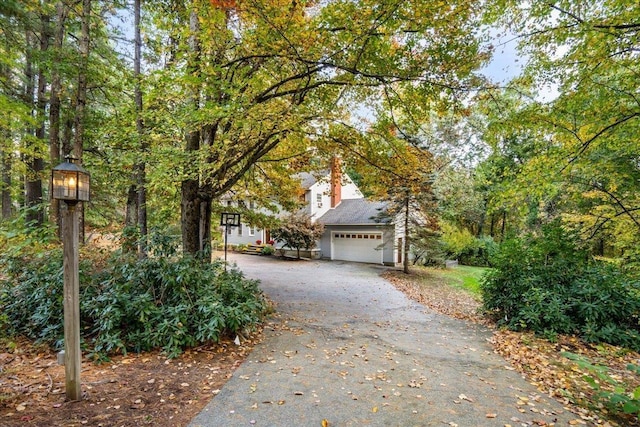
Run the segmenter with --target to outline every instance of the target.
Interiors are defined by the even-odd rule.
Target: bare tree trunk
[[[28,173],[25,188],[27,200],[27,206],[31,208],[27,214],[27,221],[33,222],[39,226],[44,223],[43,191],[42,174],[44,167],[44,160],[41,154],[35,154],[29,157],[28,168]],[[47,103],[47,80],[43,61],[39,61],[38,65],[36,111],[36,115],[38,124],[35,131],[35,136],[37,140],[45,141],[46,133],[45,114]],[[50,17],[46,15],[41,15],[40,20],[40,51],[43,55],[49,48],[50,30],[49,32]]]
[[[147,238],[148,234],[147,225],[147,212],[146,203],[147,199],[146,188],[146,162],[145,158],[147,149],[146,139],[144,135],[144,125],[142,117],[143,103],[142,99],[141,78],[141,30],[140,26],[141,0],[135,0],[134,5],[135,48],[134,63],[135,95],[134,93],[136,112],[136,127],[138,136],[140,143],[141,159],[136,166],[137,174],[137,194],[138,216],[138,224],[140,236],[139,243],[139,255],[142,259],[147,256]]]
[[[405,274],[409,274],[409,260],[410,240],[409,235],[410,233],[409,226],[410,197],[408,191],[404,203],[404,222],[405,234],[404,245],[403,252],[404,250],[403,265],[403,271]]]
[[[183,250],[186,254],[197,255],[200,249],[200,209],[199,186],[199,180],[195,177],[191,177],[182,181],[181,190],[181,205],[182,213],[181,218],[182,232]],[[187,145],[186,149],[187,153],[198,151],[200,138],[200,132],[196,130],[192,130],[187,137]],[[191,168],[195,165],[185,165],[186,168]],[[191,171],[190,176],[196,172]]]
[[[77,90],[74,126],[75,130],[73,151],[80,165],[82,164],[84,136],[84,126],[85,112],[87,93],[87,71],[90,48],[90,24],[92,0],[82,0],[81,34],[79,42],[80,64],[80,68],[78,76],[78,86]],[[85,229],[84,225],[85,219],[85,213],[84,204],[80,204],[80,208],[79,219],[80,223],[79,230],[79,238],[80,242],[84,242],[85,236]]]
[[[12,144],[11,139],[11,130],[7,128],[0,133],[1,142],[0,145],[0,188],[1,220],[7,220],[12,216],[11,195],[11,190],[12,180],[11,176],[12,168],[12,151],[10,148]],[[0,64],[0,75],[8,81],[9,70],[7,66]],[[10,118],[11,112],[6,113]]]
[[[12,164],[10,151],[0,149],[0,160],[1,180],[0,189],[2,213],[2,219],[5,220],[9,219],[12,215],[11,196],[11,183],[12,185],[11,174]],[[7,132],[6,136],[7,142],[11,135]]]
[[[35,114],[36,107],[34,104],[34,87],[35,89],[32,49],[34,49],[34,34],[28,29],[25,35],[25,89],[23,95],[24,102],[32,108],[31,116]],[[23,159],[27,166],[26,175],[23,176],[24,207],[32,207],[37,201],[32,188],[33,177],[33,172],[31,169],[33,161],[25,156]],[[25,135],[35,135],[35,130],[29,126],[25,130]],[[26,218],[29,223],[37,219],[32,213],[28,213]],[[28,139],[26,144],[29,144]]]
[[[60,115],[61,103],[60,97],[61,87],[60,64],[60,56],[62,49],[64,37],[65,26],[68,10],[64,2],[60,1],[56,4],[57,12],[57,16],[54,34],[54,53],[52,61],[51,88],[49,107],[49,130],[50,160],[53,167],[61,161],[60,126],[61,119]],[[58,225],[57,229],[60,234],[62,226],[61,221],[59,200],[55,199],[51,199],[51,203],[49,216],[50,221]],[[51,187],[49,190],[51,195]]]
[[[190,161],[191,155],[196,153],[200,147],[201,132],[197,129],[193,129],[187,134],[186,143],[187,162],[184,166],[187,178],[181,182],[181,222],[183,249],[184,253],[197,256],[201,248],[200,239],[200,218],[199,175],[197,169],[197,165]],[[191,75],[198,74],[200,50],[198,17],[196,12],[192,11],[190,17],[190,38],[191,60],[188,68]],[[195,109],[199,109],[199,84],[192,88],[191,102]]]

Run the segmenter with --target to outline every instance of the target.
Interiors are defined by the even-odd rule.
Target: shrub
[[[284,219],[279,227],[272,230],[272,235],[275,240],[283,242],[286,247],[297,250],[297,258],[300,259],[300,249],[310,249],[315,246],[316,242],[322,235],[324,228],[323,224],[317,222],[313,222],[309,214],[291,214]]]
[[[609,368],[601,365],[593,364],[583,356],[568,352],[563,352],[562,355],[573,361],[581,368],[586,369],[590,374],[583,376],[584,379],[596,393],[596,398],[610,411],[615,414],[623,414],[632,415],[640,422],[640,387],[631,388],[615,379],[609,372]],[[640,366],[629,364],[627,369],[640,375]]]
[[[261,249],[261,254],[264,255],[271,255],[275,253],[275,250],[273,246],[266,246],[262,248]]]
[[[472,266],[490,266],[490,260],[497,250],[497,245],[491,236],[474,237],[467,229],[460,229],[447,223],[443,223],[442,245],[448,259],[458,259],[461,264]]]
[[[80,271],[81,277],[80,303],[83,343],[96,357],[103,358],[110,354],[161,348],[171,357],[178,355],[184,348],[218,340],[225,334],[234,334],[253,327],[261,321],[267,306],[256,281],[248,280],[236,269],[225,270],[221,260],[210,265],[189,257],[150,257],[141,261],[135,256],[118,252],[111,257],[101,272],[91,272],[96,263],[82,262]],[[15,268],[16,262],[4,260],[5,280],[0,282],[0,310],[5,316],[9,334],[23,335],[60,349],[63,336],[62,295],[63,286],[61,250],[57,249],[36,257],[21,258],[21,268]],[[152,248],[151,253],[163,253],[167,251],[166,241],[163,248]]]
[[[544,228],[542,236],[531,236],[521,239],[509,239],[503,243],[492,261],[494,268],[484,278],[481,285],[485,308],[499,323],[515,330],[527,329],[552,337],[556,334],[578,334],[585,340],[595,342],[601,341],[640,350],[640,286],[638,282],[610,264],[592,260],[587,254],[576,247],[558,224],[552,224]]]

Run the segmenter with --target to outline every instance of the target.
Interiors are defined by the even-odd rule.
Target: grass
[[[444,280],[449,285],[455,287],[464,289],[477,297],[481,296],[480,287],[480,281],[483,275],[488,269],[484,267],[458,266],[453,268],[441,269],[430,268],[429,273]]]

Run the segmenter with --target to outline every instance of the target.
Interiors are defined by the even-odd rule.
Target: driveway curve
[[[259,279],[266,295],[275,302],[278,315],[271,328],[266,328],[264,341],[256,347],[219,393],[191,423],[191,427],[238,426],[275,426],[279,427],[322,426],[494,426],[567,425],[577,417],[566,410],[556,401],[545,397],[507,366],[507,362],[493,352],[487,340],[492,333],[483,327],[444,316],[409,300],[379,275],[383,267],[363,264],[322,261],[288,261],[275,258],[234,254],[229,258],[250,278]]]

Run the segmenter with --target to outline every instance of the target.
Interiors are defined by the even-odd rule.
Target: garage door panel
[[[372,263],[382,263],[382,233],[343,232],[335,232],[332,237],[333,243],[333,254],[332,259],[350,261]]]

